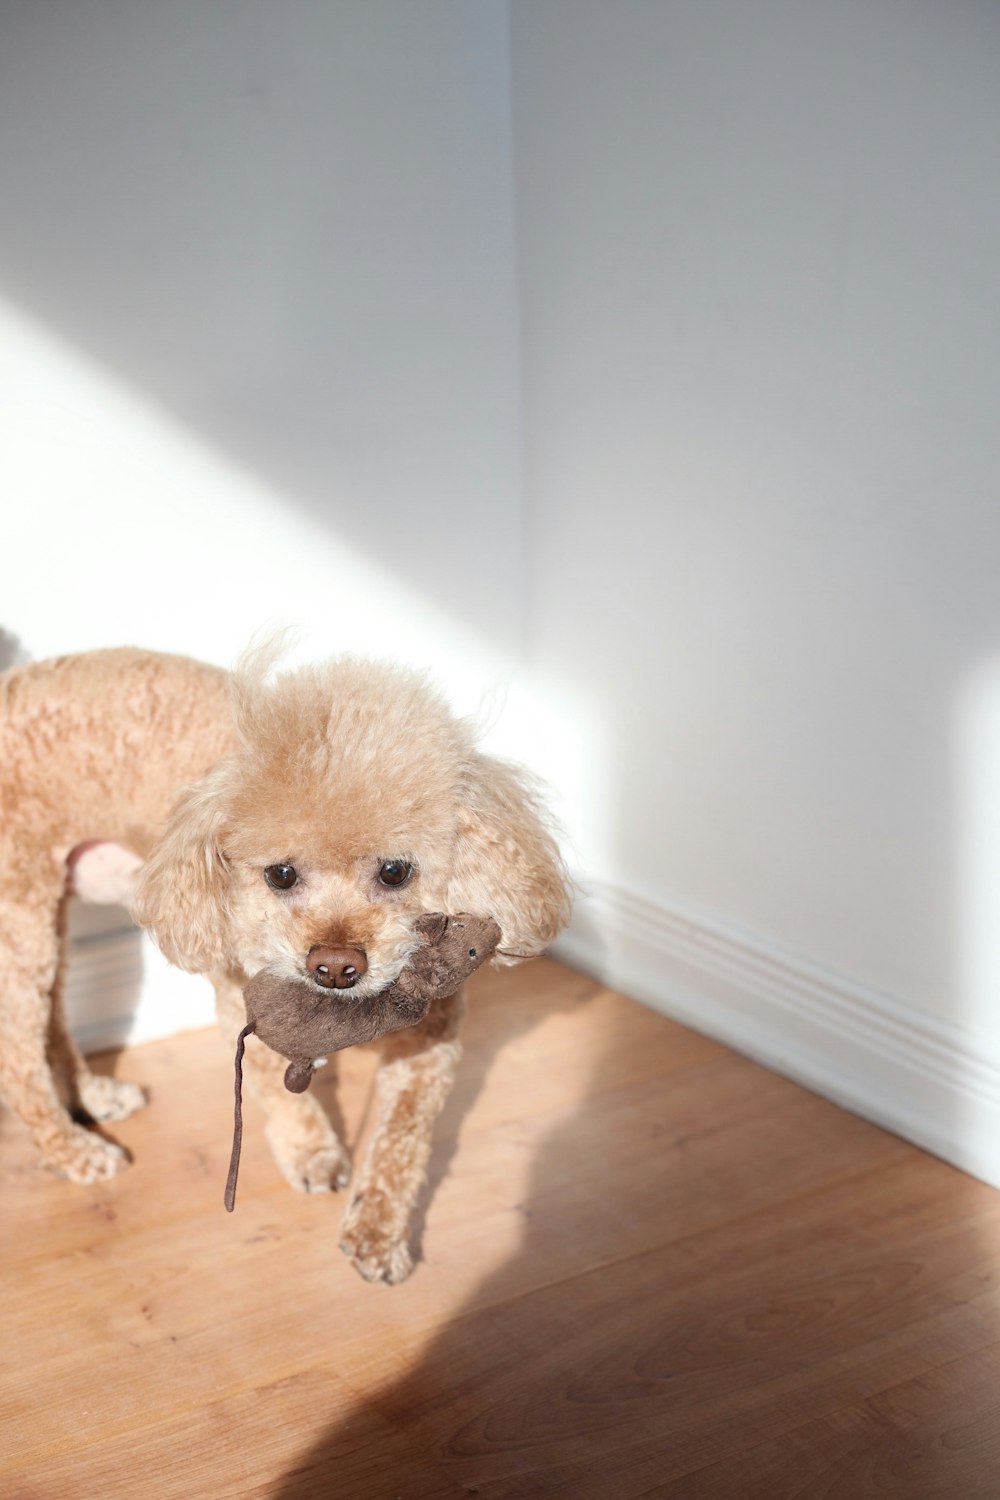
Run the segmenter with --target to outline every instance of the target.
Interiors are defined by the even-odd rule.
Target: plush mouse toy
[[[243,989],[248,1023],[239,1036],[236,1050],[234,1139],[225,1195],[226,1210],[234,1209],[242,1132],[242,1063],[247,1035],[253,1034],[289,1061],[284,1084],[291,1092],[302,1092],[310,1086],[316,1062],[339,1050],[416,1024],[425,1017],[433,1001],[454,994],[463,982],[492,955],[500,939],[500,928],[493,919],[461,914],[449,916],[434,913],[421,916],[414,925],[421,942],[394,983],[378,994],[357,1000],[350,991],[322,987],[322,980],[289,978],[262,969]]]

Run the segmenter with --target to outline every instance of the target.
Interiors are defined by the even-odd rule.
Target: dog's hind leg
[[[65,1013],[64,992],[67,952],[67,923],[69,896],[64,894],[59,907],[57,926],[59,945],[56,976],[51,989],[47,1042],[47,1053],[51,1070],[61,1097],[73,1114],[83,1113],[92,1121],[100,1123],[127,1118],[145,1105],[147,1098],[143,1088],[130,1082],[93,1073],[68,1030]]]
[[[426,1176],[434,1124],[450,1092],[462,1046],[456,1036],[466,1006],[462,992],[434,1003],[423,1023],[384,1039],[383,1059],[376,1075],[378,1110],[374,1130],[345,1215],[340,1246],[366,1280],[398,1283],[413,1270],[409,1241],[411,1213]]]
[[[28,1126],[44,1167],[77,1183],[88,1184],[114,1175],[128,1164],[128,1156],[119,1146],[75,1123],[60,1097],[49,1059],[52,1019],[52,991],[58,980],[61,958],[60,904],[64,895],[61,871],[46,883],[34,871],[28,899],[20,886],[12,892],[10,872],[0,887],[0,1095]]]
[[[284,1087],[284,1075],[289,1062],[251,1035],[247,1038],[243,1072],[251,1092],[265,1111],[267,1139],[276,1162],[291,1187],[304,1192],[328,1192],[345,1187],[350,1178],[351,1166],[349,1153],[340,1141],[327,1114],[312,1093],[294,1094]],[[247,1021],[239,979],[228,976],[213,975],[219,1021],[223,1034],[234,1050],[238,1036]]]

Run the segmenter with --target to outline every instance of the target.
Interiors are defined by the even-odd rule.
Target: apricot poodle
[[[92,899],[119,899],[137,877],[132,910],[174,964],[212,977],[220,1021],[231,1043],[245,1022],[242,987],[262,967],[300,977],[318,947],[338,980],[364,999],[394,982],[418,944],[413,925],[422,912],[467,912],[496,918],[502,934],[494,962],[514,962],[539,953],[567,920],[565,873],[539,801],[523,772],[477,751],[469,724],[455,717],[421,674],[351,659],[274,675],[268,652],[258,652],[234,675],[179,657],[122,649],[69,656],[13,669],[0,677],[0,1094],[28,1125],[44,1166],[81,1184],[109,1177],[128,1162],[121,1147],[77,1121],[122,1119],[145,1101],[136,1085],[93,1075],[67,1032],[62,1002],[67,898],[72,888]],[[341,1245],[363,1277],[398,1282],[411,1270],[407,1223],[429,1159],[432,1127],[454,1078],[462,993],[434,1004],[423,1023],[385,1039],[377,1080],[378,1119],[345,1212]],[[297,1190],[328,1191],[348,1184],[349,1158],[315,1096],[284,1089],[285,1060],[250,1037],[246,1079],[265,1110],[267,1135],[280,1170]]]

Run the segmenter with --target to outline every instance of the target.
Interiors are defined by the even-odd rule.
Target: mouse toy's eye
[[[298,877],[296,869],[290,864],[281,863],[266,867],[264,871],[264,879],[272,889],[284,891],[289,889],[297,883]]]
[[[404,860],[393,859],[384,862],[381,866],[379,872],[379,879],[382,884],[388,887],[398,888],[406,884],[411,877],[413,866]]]

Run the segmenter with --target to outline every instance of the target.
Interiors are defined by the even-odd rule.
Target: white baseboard
[[[211,1024],[214,1020],[214,997],[209,981],[172,968],[147,937],[134,928],[75,939],[71,943],[66,986],[67,1013],[71,1029],[82,1050],[89,1052],[151,1040]]]
[[[600,881],[588,881],[570,930],[556,943],[554,955],[610,985],[719,1040],[995,1186],[1000,1187],[1000,1069],[977,1049],[974,1035],[726,923],[672,902],[652,902]]]
[[[569,931],[556,943],[553,955],[678,1020],[713,1037],[1000,1188],[1000,1068],[981,1053],[972,1034],[718,919],[673,901],[650,901],[603,882],[589,880]],[[67,1006],[74,1033],[85,1052],[145,1041],[213,1023],[213,996],[208,981],[171,968],[149,939],[133,929],[80,939],[73,943],[67,983]]]

